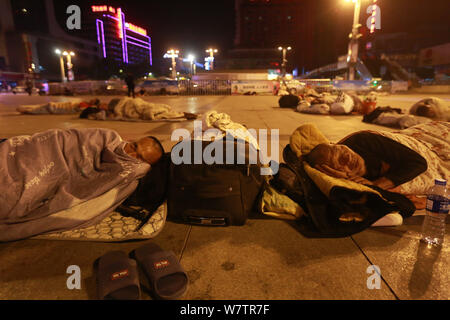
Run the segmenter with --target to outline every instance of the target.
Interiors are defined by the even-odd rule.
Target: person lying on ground
[[[433,120],[426,117],[410,114],[403,114],[402,109],[398,108],[392,108],[389,106],[385,107],[378,107],[374,110],[368,114],[364,115],[362,122],[377,124],[384,126],[402,129],[408,128],[420,124],[430,122]]]
[[[80,114],[80,118],[87,118],[93,120],[128,120],[126,119],[135,120],[157,120],[180,119],[192,120],[197,118],[197,115],[191,113],[175,111],[170,105],[147,102],[140,98],[123,98],[121,99],[113,99],[109,102],[107,110],[93,107],[88,110],[87,109]]]
[[[412,106],[409,111],[409,114],[403,114],[402,110],[397,108],[385,107],[378,107],[370,113],[365,115],[362,122],[372,123],[390,127],[405,129],[420,124],[430,122],[434,120],[450,121],[450,107],[446,105],[444,100],[437,98],[427,98],[419,101]]]
[[[435,120],[446,121],[450,121],[450,104],[447,102],[439,98],[432,97],[430,98],[422,99],[416,103],[410,108],[409,112],[411,115],[415,115],[429,118]]]
[[[333,96],[326,93],[318,94],[314,89],[307,89],[304,94],[300,96],[300,101],[296,107],[296,110],[301,113],[318,114],[333,114],[337,115],[355,113],[360,113],[362,109],[362,101],[358,98],[356,94],[348,94],[341,91],[337,96]]]
[[[365,184],[374,185],[387,190],[414,196],[425,194],[432,185],[434,178],[441,178],[446,180],[450,179],[450,168],[448,158],[450,154],[450,145],[448,138],[450,127],[444,123],[435,122],[418,125],[396,133],[369,131],[361,131],[351,134],[335,144],[319,144],[304,158],[309,165],[329,175],[340,178],[348,179]],[[424,199],[419,199],[415,197],[411,197],[418,209],[424,207]],[[439,132],[444,140],[436,141],[436,132]]]
[[[17,239],[47,232],[72,230],[73,228],[89,226],[99,221],[111,212],[135,190],[139,181],[163,155],[163,148],[155,137],[145,137],[131,142],[123,141],[118,133],[109,129],[84,128],[82,129],[54,129],[28,136],[13,137],[0,142],[0,216],[0,239]],[[58,218],[51,216],[105,194],[115,189],[113,198],[102,209],[92,208],[82,216]]]
[[[46,104],[42,105],[27,105],[19,106],[16,110],[23,114],[71,114],[78,113],[82,111],[87,108],[97,108],[101,110],[107,109],[107,105],[101,103],[99,99],[94,99],[87,101],[83,101],[79,99],[73,99],[69,101],[57,102],[50,102]]]

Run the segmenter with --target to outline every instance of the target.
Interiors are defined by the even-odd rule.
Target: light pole
[[[165,53],[164,58],[171,58],[172,60],[172,69],[171,67],[172,74],[172,78],[175,79],[176,77],[176,63],[175,58],[179,57],[178,56],[179,51],[178,50],[170,49],[172,50],[168,50],[166,54]]]
[[[279,49],[277,50],[282,51],[283,56],[282,59],[282,77],[284,78],[286,74],[286,67],[287,61],[286,56],[286,52],[291,50],[292,49],[289,45],[289,47],[281,47],[281,46],[277,48]]]
[[[191,79],[193,74],[194,76],[196,69],[195,60],[195,56],[191,55],[188,56],[188,60],[190,63],[190,69]]]
[[[205,52],[210,54],[210,62],[211,70],[215,69],[214,68],[214,53],[216,53],[219,51],[216,49],[211,48],[206,50],[207,51]]]
[[[361,0],[352,0],[354,4],[354,13],[352,31],[349,35],[350,40],[348,48],[348,52],[347,61],[349,67],[349,71],[348,80],[355,80],[355,68],[357,63],[358,57],[358,39],[362,36],[359,33],[359,27],[361,26],[359,23],[360,12],[361,4]],[[346,0],[348,3],[350,0]]]
[[[65,71],[64,66],[64,62],[62,53],[60,49],[56,49],[55,52],[60,58],[60,64],[61,76],[61,80],[62,82],[66,82]]]
[[[72,60],[70,59],[76,54],[72,51],[69,52],[65,51],[64,50],[63,54],[67,59],[67,69],[68,79],[69,81],[73,81],[74,80],[74,76],[72,68],[73,68]]]

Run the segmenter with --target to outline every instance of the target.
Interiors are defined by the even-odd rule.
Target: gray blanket
[[[20,136],[11,138],[0,144],[0,241],[7,241],[21,239],[43,233],[64,231],[91,225],[100,221],[111,212],[134,191],[140,178],[148,172],[150,166],[126,154],[123,149],[125,143],[116,132],[108,129],[73,129],[65,130],[55,129],[29,136]],[[115,197],[106,206],[94,214],[91,213],[83,217],[66,215],[58,215],[59,212],[102,195],[113,189],[117,190]]]

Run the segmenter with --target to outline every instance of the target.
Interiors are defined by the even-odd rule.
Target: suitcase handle
[[[219,217],[202,217],[192,216],[188,216],[187,219],[189,223],[194,224],[202,225],[215,226],[226,226],[227,222],[225,218]]]

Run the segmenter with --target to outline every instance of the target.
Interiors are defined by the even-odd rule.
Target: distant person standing
[[[32,95],[33,85],[32,81],[29,79],[27,79],[26,82],[26,91],[29,95],[30,96]]]
[[[132,74],[130,73],[129,72],[125,79],[126,84],[128,88],[128,94],[129,98],[131,95],[134,99],[135,97],[135,87],[134,78]]]

